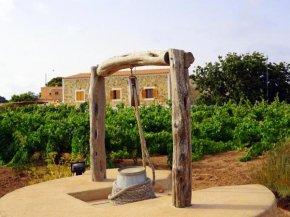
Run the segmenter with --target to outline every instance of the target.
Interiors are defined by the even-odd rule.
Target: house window
[[[120,101],[122,97],[121,96],[121,89],[120,88],[118,89],[114,89],[110,91],[110,96],[111,100],[116,101]]]
[[[157,88],[153,87],[145,87],[142,91],[142,98],[145,99],[153,99],[157,98]]]
[[[55,95],[58,95],[58,92],[55,92]]]
[[[145,90],[146,92],[146,98],[153,98],[153,89],[147,89]]]
[[[75,101],[78,102],[84,102],[85,100],[85,91],[83,90],[76,90],[75,93]]]

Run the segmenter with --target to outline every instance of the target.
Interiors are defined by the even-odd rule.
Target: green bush
[[[78,108],[66,105],[54,106],[45,106],[35,105],[16,108],[15,110],[8,109],[0,114],[0,163],[3,165],[12,165],[18,163],[28,163],[33,153],[37,151],[48,157],[46,153],[56,152],[56,163],[60,160],[61,154],[65,152],[72,153],[73,156],[83,158],[89,165],[89,156],[90,152],[89,147],[90,128],[88,103],[84,103]],[[106,135],[105,142],[107,154],[111,152],[117,152],[126,148],[131,157],[135,159],[141,156],[140,139],[135,114],[133,108],[125,108],[124,105],[119,105],[117,110],[109,107],[106,110]],[[172,142],[171,129],[171,108],[166,108],[159,105],[153,105],[148,107],[140,107],[140,113],[145,137],[147,141],[148,150],[152,154],[167,154],[167,146],[170,146]]]
[[[39,97],[35,94],[29,91],[29,92],[18,95],[12,95],[11,100],[9,101],[13,102],[28,101],[36,101],[38,98]]]
[[[124,159],[128,159],[130,156],[130,154],[128,153],[126,148],[122,149],[124,150],[120,150],[116,152],[112,151],[110,154],[110,156],[113,162],[116,163],[120,162]]]
[[[210,106],[198,106],[191,109],[192,160],[197,160],[207,154],[213,154],[228,150],[238,150],[247,151],[241,161],[250,160],[268,150],[281,139],[289,136],[290,128],[290,105],[276,99],[273,103],[269,104],[265,101],[259,102],[253,105],[247,101],[239,104],[229,102],[221,106],[214,105]],[[33,153],[37,151],[44,155],[51,152],[56,152],[56,162],[61,158],[61,154],[65,152],[84,159],[89,164],[90,151],[89,146],[90,128],[88,103],[84,103],[78,108],[66,105],[54,106],[42,106],[38,105],[19,107],[13,110],[8,108],[0,113],[0,165],[11,165],[21,162],[29,162]],[[105,128],[106,135],[105,140],[106,154],[126,149],[132,158],[141,157],[141,150],[139,133],[135,115],[133,108],[127,108],[122,104],[116,109],[107,106]],[[150,154],[161,154],[168,155],[168,162],[172,163],[172,127],[171,106],[152,105],[140,107],[141,122],[147,146]]]
[[[192,109],[192,134],[193,158],[197,159],[201,157],[205,154],[211,154],[226,150],[248,150],[244,157],[241,158],[240,161],[248,161],[268,150],[281,139],[286,137],[289,135],[290,125],[290,105],[284,102],[280,103],[278,98],[271,104],[267,104],[265,101],[257,102],[253,105],[247,101],[244,103],[237,104],[230,102],[226,103],[222,106],[218,106],[214,105],[210,106],[198,106]]]

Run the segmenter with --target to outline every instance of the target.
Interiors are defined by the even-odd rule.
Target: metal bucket
[[[129,186],[145,182],[147,178],[145,168],[141,166],[128,166],[130,167],[126,167],[118,169],[118,174],[116,183],[120,188],[124,188]]]

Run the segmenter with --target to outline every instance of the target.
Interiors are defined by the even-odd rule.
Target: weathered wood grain
[[[113,73],[119,70],[129,68],[132,66],[136,67],[141,66],[153,65],[158,66],[168,66],[169,64],[168,52],[164,51],[145,51],[141,52],[135,52],[126,54],[119,56],[113,57],[105,61],[98,67],[97,71],[97,75],[100,76],[104,76],[104,77]]]
[[[106,164],[105,141],[105,112],[106,106],[105,83],[105,78],[96,74],[97,68],[99,67],[92,67],[91,69],[90,88],[89,92],[90,112],[90,155],[91,177],[91,181],[103,181],[106,177]]]
[[[191,191],[192,193],[191,184],[192,179],[191,164],[191,155],[192,151],[191,142],[191,127],[190,122],[191,118],[190,114],[189,87],[189,78],[188,71],[189,63],[193,61],[191,53],[185,53],[181,50],[169,49],[169,53],[171,77],[172,97],[172,121],[173,143],[173,154],[172,177],[172,202],[175,207],[180,208],[191,206]]]
[[[191,168],[191,155],[192,151],[191,142],[191,137],[189,89],[189,78],[188,69],[195,59],[191,53],[185,53],[184,51],[170,48],[168,52],[160,51],[135,52],[130,54],[114,57],[102,63],[101,67],[92,67],[90,90],[90,125],[91,129],[90,134],[90,144],[92,181],[101,181],[106,178],[106,159],[104,139],[105,139],[105,108],[106,104],[105,87],[105,82],[104,77],[116,71],[134,66],[143,66],[150,65],[165,66],[170,64],[171,76],[172,98],[172,121],[173,143],[173,159],[172,176],[173,190],[172,201],[174,206],[178,208],[182,208],[187,206],[191,206],[191,183],[192,179]],[[134,93],[135,101],[137,100],[137,95]]]

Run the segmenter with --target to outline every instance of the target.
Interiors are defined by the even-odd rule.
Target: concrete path
[[[118,216],[131,217],[147,216],[151,217],[156,216],[180,216],[185,217],[189,216],[202,217],[208,216],[215,217],[225,217],[276,216],[276,203],[274,195],[266,187],[259,185],[250,185],[236,186],[216,187],[193,192],[192,199],[192,206],[184,209],[177,209],[171,205],[171,197],[170,193],[171,183],[171,172],[163,170],[156,170],[156,185],[157,189],[162,187],[166,192],[158,194],[158,198],[119,206],[114,206],[106,201],[107,196],[111,193],[112,183],[116,178],[117,174],[117,169],[111,169],[106,171],[108,179],[103,182],[91,182],[89,172],[81,176],[77,176],[55,180],[25,187],[12,192],[6,195],[0,199],[0,217],[81,217],[101,216],[108,217]],[[147,173],[150,178],[150,168]]]

